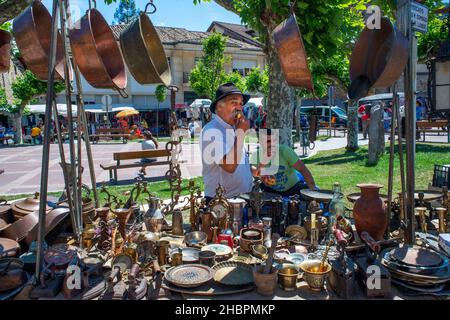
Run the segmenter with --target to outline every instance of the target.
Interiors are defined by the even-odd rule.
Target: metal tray
[[[320,190],[304,189],[300,191],[300,192],[302,196],[309,200],[315,200],[319,202],[326,203],[330,202],[332,200],[333,196],[333,191],[331,190]]]
[[[198,287],[204,284],[212,279],[213,275],[213,271],[208,266],[197,264],[187,264],[170,268],[166,271],[164,276],[166,280],[175,285],[179,287],[187,288],[191,288]]]
[[[212,267],[214,274],[214,281],[221,284],[229,286],[240,286],[249,285],[254,283],[253,275],[253,271],[251,266],[241,262],[233,261],[227,261],[216,264]]]

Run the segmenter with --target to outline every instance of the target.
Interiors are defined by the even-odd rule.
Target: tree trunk
[[[384,154],[385,148],[384,134],[383,117],[383,113],[382,109],[380,105],[377,105],[372,108],[369,129],[368,133],[369,137],[368,161],[368,165],[376,165],[381,155]]]
[[[32,3],[32,0],[0,0],[0,25],[8,21],[13,19],[17,16]]]
[[[284,77],[272,34],[273,26],[268,28],[268,35],[266,36],[267,62],[269,69],[269,90],[267,108],[267,126],[273,129],[279,129],[280,144],[284,144],[292,146],[292,118],[296,99],[295,90],[288,85]]]
[[[22,121],[23,109],[20,110],[19,113],[14,114],[14,125],[15,135],[14,140],[16,144],[21,144],[23,143],[22,128]]]
[[[358,148],[358,122],[357,107],[357,103],[350,100],[349,99],[349,103],[347,111],[348,121],[347,128],[348,126],[347,143],[346,149],[349,151],[356,151]]]

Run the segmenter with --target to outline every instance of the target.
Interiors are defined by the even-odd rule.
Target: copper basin
[[[155,84],[162,83],[167,86],[171,83],[171,72],[162,43],[150,19],[145,13],[141,13],[138,18],[133,21],[120,35],[120,44],[124,59],[130,72],[139,84]]]
[[[96,88],[114,89],[120,92],[127,86],[127,78],[124,64],[121,52],[115,40],[111,29],[105,19],[97,9],[90,9],[80,20],[75,23],[75,27],[69,31],[69,36],[73,55],[81,73],[90,85]]]
[[[0,73],[8,72],[10,68],[10,61],[11,55],[10,57],[11,49],[11,34],[8,32],[0,29]]]
[[[44,5],[39,1],[34,1],[31,5],[16,18],[13,22],[13,33],[19,50],[27,68],[34,73],[37,78],[41,80],[46,81],[48,77],[48,67],[51,39],[51,21],[52,17]],[[55,79],[59,80],[64,79],[64,53],[62,36],[58,32],[57,41],[56,68]],[[72,78],[71,72],[68,78]]]
[[[350,60],[350,81],[355,81],[358,77],[365,76],[370,80],[371,88],[385,88],[391,86],[401,75],[405,67],[409,57],[408,50],[408,40],[388,18],[382,16],[380,29],[369,29],[366,27],[361,33],[354,47]]]
[[[276,27],[272,34],[274,39],[276,48],[279,56],[281,66],[286,80],[289,86],[301,88],[305,88],[312,92],[314,90],[311,73],[307,61],[307,57],[301,34],[295,15],[291,15],[289,18]]]

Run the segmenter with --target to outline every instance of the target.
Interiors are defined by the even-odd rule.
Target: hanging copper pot
[[[51,23],[52,17],[44,5],[39,1],[32,1],[34,2],[13,21],[13,32],[17,46],[21,54],[22,59],[29,70],[33,72],[38,79],[46,81],[48,77],[48,67],[51,39]],[[58,32],[57,41],[56,66],[55,78],[60,80],[64,78],[64,53],[62,36]],[[72,79],[71,70],[68,78]]]
[[[286,81],[291,86],[301,88],[306,88],[312,93],[314,90],[311,73],[307,61],[307,56],[301,34],[295,15],[291,14],[289,18],[276,27],[272,34],[274,39],[280,62]]]
[[[10,56],[11,50],[11,35],[9,32],[0,29],[0,73],[2,73],[9,72],[10,66],[11,54]]]
[[[87,82],[95,88],[114,89],[118,91],[123,97],[127,97],[125,90],[127,83],[127,77],[121,52],[114,38],[113,32],[105,19],[97,9],[92,8],[81,18],[69,32],[69,36],[73,55],[80,70]]]
[[[147,10],[150,2],[143,12],[120,34],[120,44],[124,59],[130,72],[139,84],[155,84],[162,83],[168,86],[171,81],[171,73],[170,69],[163,46],[156,30],[151,21],[147,15]]]
[[[385,88],[391,86],[401,75],[405,67],[409,57],[408,48],[408,40],[387,17],[381,18],[380,29],[370,29],[366,27],[361,33],[355,45],[351,55],[349,72],[352,83],[350,87],[349,94],[349,98],[358,98],[366,95],[371,88]]]

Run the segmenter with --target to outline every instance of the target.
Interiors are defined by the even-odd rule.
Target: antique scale
[[[224,196],[225,189],[219,184],[216,190],[216,195],[211,201],[208,206],[209,211],[213,212],[217,221],[217,225],[220,230],[224,230],[228,229],[228,218],[231,213],[231,206],[228,201]]]

